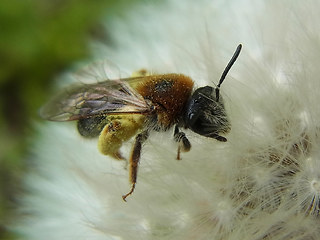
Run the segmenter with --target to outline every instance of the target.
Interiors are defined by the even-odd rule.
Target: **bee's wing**
[[[144,79],[137,77],[139,78],[130,78],[123,80],[109,80],[94,84],[83,84],[69,87],[63,91],[46,104],[40,111],[40,116],[45,119],[55,121],[66,121],[77,120],[97,116],[112,114],[123,114],[136,113],[141,114],[150,112],[152,108],[148,102],[129,85],[129,81],[138,81]]]

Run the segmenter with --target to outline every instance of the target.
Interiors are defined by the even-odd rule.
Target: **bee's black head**
[[[239,55],[241,50],[242,45],[240,43],[233,56],[224,71],[216,88],[209,86],[202,87],[195,90],[188,102],[186,108],[184,118],[184,123],[186,127],[199,134],[205,136],[209,137],[214,138],[220,141],[226,141],[227,139],[218,134],[228,132],[230,128],[230,124],[228,120],[222,98],[220,95],[220,87],[226,76],[228,72]]]
[[[184,117],[184,122],[186,127],[199,134],[205,136],[218,139],[220,137],[218,133],[223,133],[228,131],[230,129],[230,125],[224,107],[222,98],[220,97],[218,102],[215,93],[215,89],[209,86],[205,86],[197,89],[193,94],[188,102]],[[222,136],[219,140],[224,141],[226,140],[222,139]]]

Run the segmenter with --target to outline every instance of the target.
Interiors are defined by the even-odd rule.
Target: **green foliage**
[[[1,61],[0,68],[0,239],[7,239],[8,235],[4,226],[11,218],[7,211],[15,206],[15,195],[19,190],[19,181],[25,170],[27,155],[27,138],[31,138],[32,132],[31,124],[32,119],[37,119],[37,111],[45,100],[55,76],[79,59],[84,59],[89,55],[88,48],[88,41],[93,38],[107,37],[101,25],[102,18],[111,17],[130,5],[135,1],[87,0],[2,0],[0,4],[0,57]]]

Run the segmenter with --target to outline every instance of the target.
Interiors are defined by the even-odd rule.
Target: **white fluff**
[[[97,59],[106,58],[120,67],[122,77],[128,76],[131,72],[144,68],[159,73],[183,73],[193,78],[197,87],[216,84],[223,70],[239,43],[243,44],[242,53],[222,85],[221,90],[232,126],[226,144],[185,131],[193,146],[189,153],[182,153],[182,161],[175,161],[176,149],[171,132],[153,133],[144,145],[136,190],[124,203],[120,196],[129,190],[128,177],[122,161],[118,162],[100,154],[96,147],[97,141],[80,138],[73,123],[47,123],[40,127],[41,136],[35,141],[33,152],[36,169],[25,179],[28,193],[22,200],[21,212],[28,213],[16,227],[25,239],[35,240],[68,239],[89,239],[93,240],[108,239],[197,239],[258,240],[319,239],[320,233],[320,127],[320,34],[319,0],[296,1],[255,1],[251,0],[231,1],[191,1],[171,1],[163,4],[149,4],[127,11],[125,20],[115,19],[110,23],[112,39],[117,43],[116,47],[95,44],[93,50]],[[126,143],[122,150],[126,157],[130,153],[131,143]]]

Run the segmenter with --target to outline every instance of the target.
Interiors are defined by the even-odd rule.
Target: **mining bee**
[[[82,136],[90,138],[99,136],[98,147],[102,154],[109,155],[117,159],[124,159],[119,150],[123,143],[136,136],[129,159],[129,179],[132,185],[130,191],[121,197],[125,200],[134,191],[136,183],[138,166],[140,158],[142,145],[148,137],[150,131],[166,131],[174,126],[174,139],[178,144],[177,157],[179,161],[181,152],[190,151],[191,145],[184,132],[180,131],[180,128],[189,129],[200,135],[223,142],[228,140],[219,134],[227,133],[231,128],[219,90],[228,72],[240,54],[242,45],[240,44],[223,72],[218,85],[214,88],[210,86],[201,87],[193,91],[193,80],[189,77],[182,74],[170,73],[172,74],[151,75],[144,71],[140,71],[138,76],[116,80],[107,80],[92,84],[85,84],[75,85],[67,88],[51,100],[41,109],[40,114],[44,119],[55,121],[68,121],[77,120],[78,131]]]

